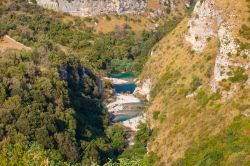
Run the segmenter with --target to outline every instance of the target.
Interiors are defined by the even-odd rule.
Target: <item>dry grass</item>
[[[98,33],[103,32],[101,33],[106,33],[111,32],[114,30],[115,26],[122,26],[125,24],[129,25],[131,27],[133,31],[137,33],[142,31],[146,29],[147,30],[154,26],[156,24],[160,24],[164,23],[164,20],[172,18],[174,16],[178,15],[183,12],[183,7],[184,3],[180,3],[174,12],[170,13],[165,13],[157,19],[153,19],[150,15],[150,13],[155,11],[159,9],[163,12],[165,11],[164,6],[158,2],[160,1],[152,0],[148,0],[148,5],[145,11],[137,15],[132,14],[120,15],[109,15],[110,19],[109,19],[104,15],[92,17],[93,20],[96,20],[96,22],[85,22],[86,26],[93,29]],[[68,22],[73,20],[68,17],[64,19],[67,23]],[[80,18],[83,19],[84,21],[84,18]]]
[[[97,25],[95,27],[94,25],[94,29],[99,33],[100,32],[106,33],[109,32],[111,32],[114,30],[115,26],[121,26],[121,27],[126,24],[130,26],[134,32],[139,32],[145,29],[152,24],[149,19],[144,17],[141,15],[136,16],[130,15],[126,15],[126,17],[124,16],[110,16],[111,20],[108,20],[103,16],[96,17],[98,21]],[[127,16],[127,21],[126,19]],[[139,20],[141,21],[138,21]]]
[[[160,1],[154,0],[148,0],[147,4],[148,2],[148,4],[147,8],[152,9],[163,9],[163,6],[158,2]]]
[[[2,52],[6,52],[4,51],[12,49],[17,50],[30,50],[30,48],[16,41],[8,36],[4,36],[1,40],[0,38],[0,53]]]
[[[166,165],[170,165],[179,158],[183,156],[186,150],[198,142],[207,138],[207,136],[219,133],[223,128],[231,123],[234,117],[240,113],[236,105],[244,103],[249,103],[249,95],[247,95],[249,88],[239,90],[230,101],[223,101],[219,99],[212,101],[210,100],[204,107],[199,100],[195,98],[187,98],[180,91],[190,88],[190,83],[194,75],[199,77],[202,81],[202,88],[208,96],[211,96],[210,86],[215,60],[218,53],[218,48],[219,44],[216,38],[211,39],[203,53],[199,54],[194,53],[190,47],[189,43],[185,42],[185,36],[187,29],[188,17],[179,24],[177,28],[157,44],[145,67],[144,73],[141,75],[142,79],[151,78],[153,86],[158,86],[160,81],[162,87],[159,93],[153,99],[147,111],[147,115],[150,125],[158,130],[156,136],[149,144],[149,149],[159,155],[162,159],[156,164]],[[225,9],[224,19],[236,24],[233,28],[234,35],[238,35],[239,29],[247,15],[246,0],[241,0],[236,3],[231,0],[221,0],[215,5],[219,9]],[[181,75],[163,80],[167,72],[173,73],[178,70]],[[156,111],[160,111],[161,116],[165,116],[165,120],[153,120],[153,114]],[[231,12],[236,14],[232,17]]]

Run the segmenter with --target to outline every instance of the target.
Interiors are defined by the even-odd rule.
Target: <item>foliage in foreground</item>
[[[128,148],[119,156],[118,161],[114,162],[111,160],[104,166],[150,166],[158,159],[157,156],[156,156],[152,154],[148,156],[147,154],[146,156],[147,150],[147,142],[149,141],[150,137],[150,133],[149,129],[145,123],[143,123],[139,125],[139,129],[136,133],[134,139],[134,145]]]
[[[35,143],[30,146],[31,147],[26,147],[20,144],[17,144],[13,145],[6,141],[2,143],[2,145],[0,153],[0,165],[40,165],[49,165],[54,166],[52,165],[61,166],[68,166],[71,164],[64,162],[62,162],[62,158],[59,154],[54,151],[48,150],[46,151],[37,144]]]

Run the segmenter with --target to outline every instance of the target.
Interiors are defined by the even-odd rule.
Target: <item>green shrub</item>
[[[160,114],[159,117],[160,123],[163,123],[166,119],[166,115],[162,114]]]
[[[205,106],[209,101],[209,97],[204,90],[199,90],[197,95],[196,98],[199,102],[200,105]]]
[[[105,18],[107,21],[111,21],[113,19],[108,15],[106,15]]]
[[[233,74],[233,76],[229,78],[230,81],[234,83],[237,82],[244,82],[248,79],[248,75],[246,74],[245,73],[245,69],[243,68],[238,68]]]
[[[196,76],[193,76],[192,81],[190,84],[190,91],[193,92],[198,89],[199,86],[200,88],[201,84],[202,86],[200,78]]]
[[[111,141],[111,143],[113,147],[114,148],[120,150],[122,150],[126,145],[125,133],[123,129],[121,127],[117,126],[111,126],[107,129],[106,133],[108,137]]]
[[[160,112],[161,111],[154,111],[153,114],[153,119],[156,120],[158,119]]]

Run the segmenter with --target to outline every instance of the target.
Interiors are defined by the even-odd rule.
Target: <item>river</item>
[[[113,115],[112,119],[114,123],[120,123],[124,126],[128,128],[132,131],[136,131],[138,124],[144,120],[143,115],[147,102],[141,100],[132,93],[136,90],[135,76],[131,73],[120,73],[118,74],[113,74],[112,73],[111,78],[105,78],[113,81],[113,85],[115,93],[115,101],[112,102],[107,104],[108,111]]]

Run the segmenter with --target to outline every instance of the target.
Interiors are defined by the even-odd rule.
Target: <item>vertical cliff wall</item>
[[[126,13],[137,13],[143,11],[146,7],[146,1],[144,0],[70,0],[72,1],[66,0],[36,0],[38,5],[39,5],[45,8],[51,9],[57,11],[61,11],[69,13],[73,15],[84,16],[90,16],[104,14],[111,13],[115,12],[119,14]]]
[[[57,11],[61,11],[72,14],[72,15],[85,16],[91,16],[103,14],[114,13],[122,14],[127,13],[139,13],[143,11],[147,6],[147,0],[36,0],[37,4],[45,8],[51,9]],[[187,7],[188,7],[196,0],[158,0],[162,5],[169,9],[174,9],[179,4],[183,4],[184,2]]]

